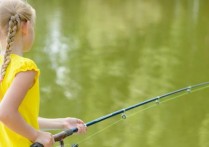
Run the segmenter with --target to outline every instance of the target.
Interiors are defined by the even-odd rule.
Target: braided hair
[[[0,84],[2,80],[3,81],[4,78],[6,73],[7,68],[11,61],[10,56],[10,55],[12,52],[12,46],[14,43],[16,35],[20,28],[21,24],[21,22],[24,22],[31,21],[33,24],[35,20],[35,11],[30,5],[25,2],[24,2],[21,0],[6,0],[0,2],[0,28],[6,36],[7,33],[7,43],[4,54],[3,61],[0,71]]]

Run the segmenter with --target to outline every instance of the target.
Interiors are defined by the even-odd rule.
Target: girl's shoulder
[[[31,70],[33,70],[39,73],[40,72],[35,62],[31,59],[20,56],[15,54],[11,54],[10,56],[11,58],[11,66],[15,73],[26,71]]]
[[[36,65],[34,61],[31,59],[21,56],[15,54],[11,54],[10,57],[11,57],[11,61],[12,61],[18,65],[23,64],[35,64]]]

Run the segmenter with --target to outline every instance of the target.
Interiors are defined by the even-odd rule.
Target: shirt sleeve
[[[35,81],[36,80],[39,78],[40,72],[40,71],[37,66],[34,62],[35,61],[33,61],[29,59],[28,60],[24,60],[21,62],[19,64],[15,70],[14,73],[14,78],[18,73],[22,72],[31,71],[35,71],[37,73],[35,77]]]

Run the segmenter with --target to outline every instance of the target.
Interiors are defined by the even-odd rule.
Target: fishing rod
[[[122,118],[125,119],[126,117],[125,111],[126,112],[133,109],[147,104],[153,102],[159,103],[159,100],[163,98],[177,94],[182,92],[186,92],[190,93],[191,91],[192,90],[198,88],[204,88],[205,85],[205,89],[208,84],[209,86],[209,82],[204,82],[202,83],[190,86],[183,88],[167,93],[160,96],[155,97],[136,104],[128,107],[126,108],[121,109],[111,113],[98,118],[92,121],[86,123],[85,126],[88,127],[93,125],[110,118],[120,114],[122,114]],[[78,131],[78,128],[73,128],[71,129],[65,130],[61,132],[54,135],[53,135],[55,142],[60,142],[60,146],[63,147],[64,147],[64,142],[63,140],[67,137],[71,135],[72,135]],[[43,145],[37,142],[33,144],[29,147],[44,147]],[[75,144],[71,147],[78,147],[78,144]]]

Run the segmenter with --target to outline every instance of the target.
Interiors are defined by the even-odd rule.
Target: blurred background
[[[26,56],[34,59],[41,70],[41,106],[40,115],[44,117],[77,117],[87,122],[101,116],[156,96],[184,87],[202,82],[209,81],[209,15],[209,0],[95,0],[28,0],[37,11],[36,34],[36,40],[32,52],[26,54]],[[140,110],[141,112],[108,128],[97,134],[97,132],[119,120],[120,120],[120,115],[88,128],[88,133],[84,135],[73,135],[65,140],[66,147],[73,143],[80,143],[80,147],[125,147],[129,146],[140,147],[209,147],[209,90],[205,89],[159,105],[145,111],[146,106],[141,107],[127,112],[127,117]]]

